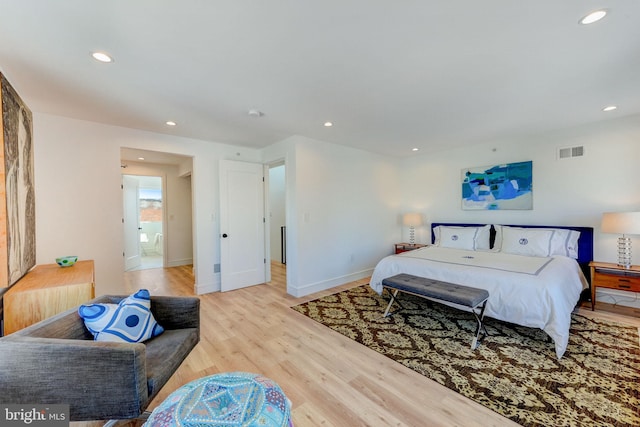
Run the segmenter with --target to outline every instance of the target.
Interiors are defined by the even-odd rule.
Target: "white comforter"
[[[424,248],[386,257],[377,264],[369,284],[376,292],[382,293],[382,279],[401,273],[405,273],[488,290],[490,295],[485,313],[489,317],[529,327],[541,328],[554,340],[557,357],[561,358],[566,350],[568,343],[571,314],[579,299],[581,291],[587,288],[588,284],[577,262],[572,258],[557,256],[547,258],[531,257],[484,251],[469,251],[428,246]]]

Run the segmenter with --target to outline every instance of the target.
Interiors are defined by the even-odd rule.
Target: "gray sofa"
[[[199,299],[192,297],[173,297],[151,296],[151,310],[158,323],[164,327],[164,333],[143,343],[127,343],[95,342],[75,309],[64,312],[0,339],[0,403],[45,404],[70,404],[70,421],[118,419],[136,418],[143,414],[148,405],[199,341],[200,337]],[[103,296],[95,299],[90,303],[117,303],[126,296]]]

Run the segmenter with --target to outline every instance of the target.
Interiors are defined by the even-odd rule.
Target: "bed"
[[[562,358],[568,345],[571,314],[584,290],[589,288],[588,279],[589,263],[593,258],[593,229],[589,227],[433,223],[432,228],[432,245],[422,248],[386,257],[377,264],[370,281],[371,289],[382,294],[382,279],[402,273],[484,289],[490,293],[485,315],[496,319],[543,330],[553,339],[557,358]]]

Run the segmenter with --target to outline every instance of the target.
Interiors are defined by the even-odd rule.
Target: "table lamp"
[[[403,225],[408,226],[410,231],[410,237],[409,241],[410,245],[415,245],[415,227],[422,225],[422,215],[419,213],[405,213],[403,216]]]
[[[606,233],[621,234],[622,236],[618,238],[618,265],[627,269],[631,267],[631,238],[626,235],[633,234],[640,234],[640,212],[612,212],[608,213],[603,213],[601,227],[601,232]]]

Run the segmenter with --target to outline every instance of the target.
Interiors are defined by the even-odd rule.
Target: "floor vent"
[[[584,146],[575,146],[577,147],[560,148],[558,151],[558,159],[563,159],[575,157],[579,157],[584,156]]]

